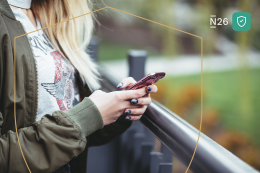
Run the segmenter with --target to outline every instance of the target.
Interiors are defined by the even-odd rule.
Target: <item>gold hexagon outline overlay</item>
[[[100,11],[104,9],[109,8],[117,11],[122,12],[141,19],[160,25],[177,31],[196,37],[201,39],[201,113],[200,126],[199,133],[195,149],[193,155],[189,164],[185,172],[186,173],[187,173],[195,155],[199,140],[200,136],[202,123],[203,107],[203,38],[199,36],[180,30],[163,24],[144,18],[127,12],[108,6],[105,7],[88,13],[69,19],[65,20],[61,22],[53,24],[31,32],[18,36],[14,38],[14,116],[16,132],[17,138],[21,153],[23,157],[25,163],[27,167],[29,172],[31,173],[31,171],[28,165],[22,150],[17,129],[16,116],[16,75],[15,77],[16,71],[16,39],[18,38],[29,34],[35,32],[54,26],[58,24],[66,22],[83,16],[89,14]]]

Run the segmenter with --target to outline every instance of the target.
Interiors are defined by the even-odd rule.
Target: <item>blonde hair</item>
[[[68,21],[45,29],[43,30],[53,45],[60,53],[63,57],[70,61],[71,64],[77,69],[84,84],[86,83],[91,91],[100,88],[99,77],[97,66],[86,52],[86,47],[89,43],[91,38],[94,26],[94,19],[95,17],[93,13]],[[49,26],[80,15],[88,13],[92,11],[92,3],[88,0],[32,0],[32,10],[40,22],[43,27]]]

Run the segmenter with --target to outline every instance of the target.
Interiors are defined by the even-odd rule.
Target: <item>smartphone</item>
[[[154,72],[156,73],[151,73],[146,76],[145,77],[141,79],[129,88],[127,89],[130,90],[134,90],[145,87],[146,86],[151,85],[157,82],[157,81],[161,79],[165,76],[165,72]]]

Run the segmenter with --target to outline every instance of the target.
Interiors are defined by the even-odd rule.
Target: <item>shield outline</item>
[[[246,24],[246,17],[242,16],[238,16],[240,17],[237,17],[237,23],[240,27],[244,27]],[[239,20],[240,18],[244,18],[245,20],[244,24],[242,25],[240,25]]]

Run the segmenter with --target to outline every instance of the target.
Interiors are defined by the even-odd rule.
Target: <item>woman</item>
[[[27,163],[31,172],[44,173],[48,172],[81,173],[86,172],[86,165],[87,147],[95,145],[100,145],[108,142],[114,137],[124,132],[131,124],[132,120],[139,120],[151,101],[148,93],[155,93],[158,88],[154,85],[133,91],[119,91],[107,93],[97,90],[100,86],[98,72],[95,65],[84,51],[86,46],[89,42],[93,28],[93,15],[88,15],[41,30],[16,39],[16,65],[14,65],[14,37],[87,13],[92,10],[91,2],[84,0],[7,0],[0,0],[0,100],[0,172],[28,172],[17,141],[17,137],[15,132],[14,113],[14,75],[16,75],[16,116],[19,140]],[[127,78],[122,80],[118,86],[119,89],[127,88],[136,82],[131,78]],[[16,67],[16,73],[13,72]]]

